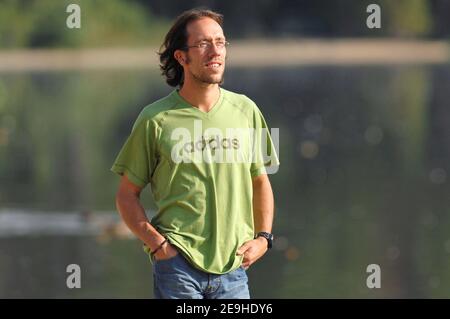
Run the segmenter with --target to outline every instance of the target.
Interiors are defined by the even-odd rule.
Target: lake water
[[[276,203],[275,231],[276,246],[248,271],[252,296],[256,298],[395,298],[450,297],[450,205],[449,195],[450,151],[450,112],[448,101],[450,70],[448,65],[374,66],[320,66],[273,68],[232,68],[227,71],[224,88],[248,95],[258,104],[270,126],[280,128],[280,171],[271,177]],[[139,244],[121,225],[114,206],[114,197],[119,178],[108,171],[142,107],[171,92],[156,71],[113,71],[0,73],[0,298],[82,298],[152,298],[151,265]],[[66,285],[68,264],[80,264],[82,288],[70,290]],[[375,263],[381,268],[381,289],[368,289],[366,267]],[[155,210],[148,187],[142,195],[150,218]]]

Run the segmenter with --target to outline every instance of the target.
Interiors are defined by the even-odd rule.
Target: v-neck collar
[[[205,112],[201,110],[197,107],[192,105],[183,98],[179,93],[179,89],[175,89],[173,93],[173,94],[180,104],[195,109],[196,113],[206,118],[211,118],[220,108],[223,103],[222,104],[224,97],[224,93],[223,89],[219,86],[219,91],[220,93],[219,98],[212,108],[207,112]]]

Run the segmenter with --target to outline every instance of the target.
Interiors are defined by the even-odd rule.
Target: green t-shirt
[[[265,173],[267,167],[278,167],[279,161],[264,118],[257,106],[248,97],[220,88],[220,98],[209,112],[204,112],[185,101],[176,90],[167,96],[145,107],[139,115],[127,140],[116,159],[111,170],[119,175],[126,174],[130,181],[142,188],[150,182],[153,197],[158,209],[151,223],[161,233],[186,256],[195,267],[209,273],[222,274],[238,268],[242,261],[242,256],[236,256],[237,249],[245,242],[254,238],[254,230],[252,196],[252,177]]]

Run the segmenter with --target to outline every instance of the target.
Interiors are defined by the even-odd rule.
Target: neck
[[[179,91],[180,96],[182,96],[188,103],[204,112],[209,112],[217,102],[220,96],[219,84],[207,84],[203,83],[199,84],[195,84],[190,81],[186,81],[183,86]]]

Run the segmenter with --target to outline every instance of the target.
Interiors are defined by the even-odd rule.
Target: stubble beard
[[[221,84],[223,83],[224,73],[223,71],[221,74],[210,76],[212,75],[204,74],[205,73],[196,74],[191,71],[190,70],[191,75],[199,82],[203,83],[204,84]]]
[[[189,70],[190,73],[194,79],[202,84],[208,84],[206,85],[213,84],[219,84],[219,85],[223,84],[224,76],[224,74],[225,68],[220,75],[211,75],[200,72],[200,74],[197,74]],[[190,63],[191,62],[188,56],[186,63]]]

